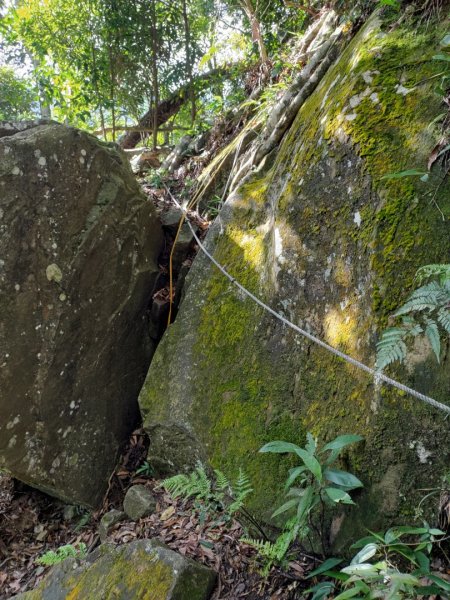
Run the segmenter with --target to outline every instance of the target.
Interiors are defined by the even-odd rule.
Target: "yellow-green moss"
[[[114,558],[109,569],[101,568],[94,566],[85,572],[72,590],[66,595],[66,600],[97,600],[100,596],[105,600],[113,600],[119,597],[125,592],[131,597],[140,598],[144,600],[161,600],[167,597],[173,585],[173,574],[171,568],[158,559],[156,551],[152,559],[144,550],[138,550],[133,560],[133,568],[129,568],[131,562],[118,553]]]
[[[244,186],[233,200],[233,212],[217,242],[215,256],[239,281],[300,324],[306,323],[320,336],[367,363],[372,365],[377,332],[408,292],[416,269],[423,264],[448,260],[448,226],[424,194],[429,188],[417,179],[381,180],[382,175],[410,168],[423,168],[435,141],[427,126],[441,109],[431,79],[404,97],[394,88],[401,83],[406,88],[435,74],[440,66],[428,59],[435,52],[446,26],[419,30],[411,23],[384,33],[373,18],[351,43],[301,110],[279,150],[274,166],[264,177]],[[289,462],[282,458],[256,454],[259,447],[268,440],[283,439],[302,444],[306,430],[328,440],[341,433],[361,433],[366,447],[348,451],[342,462],[368,485],[360,511],[353,514],[352,522],[380,528],[384,519],[409,514],[418,497],[417,488],[437,481],[447,462],[439,447],[448,448],[448,430],[429,408],[390,388],[375,389],[371,377],[301,339],[245,298],[213,267],[204,274],[194,266],[191,287],[168,341],[163,341],[153,372],[156,382],[150,404],[154,415],[161,416],[159,405],[175,391],[180,397],[167,403],[164,413],[187,402],[186,421],[204,445],[213,464],[232,476],[242,465],[252,477],[255,493],[250,507],[266,515],[278,498]],[[397,370],[398,377],[446,402],[448,375],[444,367],[437,369],[430,358],[411,375],[405,368]],[[176,369],[185,364],[174,356],[194,329],[189,391],[161,383],[157,372],[165,362],[175,360],[175,367],[163,377],[177,379]],[[384,477],[386,469],[407,464],[407,475],[397,495]],[[410,444],[423,438],[433,455],[434,467],[425,471]],[[283,264],[274,257],[274,227],[282,231]],[[441,209],[450,216],[450,186],[442,185]],[[391,516],[382,507],[383,494],[395,499]],[[369,86],[371,90],[354,109],[349,109],[350,99],[363,93]],[[353,111],[357,115],[350,121],[344,117]]]

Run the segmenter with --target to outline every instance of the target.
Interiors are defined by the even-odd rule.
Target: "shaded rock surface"
[[[124,511],[129,518],[136,521],[145,516],[152,514],[156,508],[156,500],[150,490],[143,485],[139,484],[130,487],[125,496],[123,504]]]
[[[96,505],[104,493],[121,444],[126,440],[138,418],[137,396],[155,346],[148,333],[147,312],[158,273],[157,259],[162,243],[162,232],[151,205],[141,194],[125,158],[113,147],[75,129],[49,122],[0,127],[0,467],[5,467],[17,478],[71,503]]]
[[[85,560],[67,559],[59,565],[55,566],[43,582],[34,590],[14,597],[18,600],[63,600],[67,598],[74,600],[98,600],[102,598],[112,598],[119,600],[208,600],[215,583],[216,575],[214,571],[180,555],[156,540],[140,540],[121,546],[103,545]]]
[[[438,48],[446,27],[421,28],[405,23],[392,31],[373,17],[330,69],[321,84],[302,107],[267,173],[260,173],[229,198],[221,214],[220,224],[211,229],[205,244],[234,277],[292,321],[367,364],[374,365],[375,343],[392,313],[412,289],[415,271],[424,264],[448,262],[449,250],[450,187],[448,179],[440,185],[439,204],[446,221],[425,195],[430,189],[416,177],[383,181],[381,176],[410,168],[424,168],[437,139],[429,125],[442,110],[442,98],[433,92],[432,80],[441,67],[422,58]],[[417,490],[438,484],[449,463],[449,427],[442,415],[426,405],[386,386],[378,387],[370,377],[295,334],[240,294],[203,255],[199,255],[186,279],[185,297],[175,323],[168,329],[156,353],[139,400],[150,435],[149,461],[173,463],[172,446],[165,453],[160,441],[174,426],[185,429],[185,450],[177,448],[178,469],[188,466],[193,453],[206,453],[213,465],[232,477],[241,465],[253,480],[253,509],[266,516],[277,502],[289,465],[284,457],[257,454],[258,449],[269,440],[281,439],[303,444],[307,430],[327,441],[341,433],[359,433],[366,441],[346,453],[343,467],[356,473],[365,484],[349,519],[336,520],[334,531],[336,545],[368,528],[378,528],[411,515],[422,494]],[[445,403],[450,395],[449,353],[439,367],[426,343],[411,353],[407,364],[391,372],[403,381]],[[399,93],[400,84],[410,93]]]

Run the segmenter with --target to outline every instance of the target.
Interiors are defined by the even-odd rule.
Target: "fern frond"
[[[250,480],[246,473],[245,473],[241,467],[239,470],[238,476],[231,490],[231,494],[233,501],[228,508],[228,513],[232,515],[242,508],[244,504],[244,501],[249,494],[253,491]]]
[[[274,557],[275,551],[275,545],[269,541],[265,541],[247,537],[241,537],[240,541],[255,548],[261,556],[265,557],[270,558]]]
[[[223,472],[217,469],[214,471],[216,478],[216,487],[219,492],[223,492],[227,491],[230,487],[230,482]]]
[[[408,330],[401,328],[389,328],[383,332],[381,339],[377,344],[376,370],[382,371],[387,366],[396,360],[403,361],[406,355],[407,349],[404,339],[408,334]]]
[[[207,474],[204,466],[200,463],[198,463],[195,470],[191,475],[193,484],[193,490],[192,495],[205,500],[209,498],[211,494],[211,488],[212,484]]]
[[[399,316],[413,312],[419,312],[425,310],[434,310],[440,307],[445,301],[446,294],[444,289],[440,283],[434,281],[415,290],[409,297],[406,303],[397,310],[394,314],[394,316]]]
[[[170,494],[175,498],[185,494],[187,489],[189,489],[191,480],[190,481],[190,477],[184,474],[179,474],[162,480],[158,487],[162,487]]]
[[[446,279],[450,281],[450,264],[430,264],[422,267],[416,272],[415,279],[419,284],[431,277],[436,277],[440,278],[441,282]]]
[[[440,349],[441,345],[440,342],[440,337],[438,327],[436,323],[431,318],[426,318],[426,324],[425,333],[429,341],[434,352],[438,362],[440,362]]]
[[[437,318],[439,322],[446,332],[450,334],[450,310],[449,310],[445,308],[441,308],[438,312]]]
[[[174,476],[163,480],[158,487],[163,487],[175,498],[182,496],[186,499],[192,497],[207,499],[211,494],[211,482],[209,479],[204,467],[199,462],[194,471],[188,475],[180,474]]]

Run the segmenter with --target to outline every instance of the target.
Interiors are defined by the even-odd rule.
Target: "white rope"
[[[328,344],[319,338],[296,325],[274,310],[242,285],[209,253],[197,235],[195,230],[191,223],[187,212],[177,201],[173,196],[167,186],[165,186],[173,201],[183,212],[186,216],[186,220],[197,243],[201,250],[209,259],[222,273],[232,283],[245,295],[277,319],[304,337],[351,364],[368,373],[374,378],[376,384],[380,382],[386,383],[450,415],[450,406],[444,404],[401,383],[370,367]]]

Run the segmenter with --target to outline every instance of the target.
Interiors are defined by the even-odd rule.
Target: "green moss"
[[[152,560],[144,550],[138,550],[133,561],[134,568],[130,569],[130,561],[119,554],[115,556],[110,569],[98,568],[94,566],[81,576],[80,580],[66,596],[66,600],[93,600],[101,597],[105,600],[114,600],[125,593],[129,596],[146,600],[161,600],[167,597],[173,585],[173,574],[171,568],[158,559],[156,551]]]
[[[434,53],[445,27],[418,30],[411,23],[383,35],[373,19],[351,43],[301,110],[278,152],[274,166],[264,177],[244,186],[232,205],[232,215],[216,245],[215,256],[241,283],[300,324],[306,323],[324,339],[368,364],[373,364],[376,334],[409,291],[416,269],[423,264],[444,261],[448,258],[448,225],[424,195],[430,189],[416,179],[382,180],[382,175],[410,168],[424,168],[435,141],[428,125],[441,110],[431,79],[404,96],[395,88],[400,84],[407,88],[434,75],[440,66],[426,58]],[[366,439],[364,449],[350,449],[343,459],[343,465],[356,473],[368,487],[361,495],[361,510],[352,515],[354,526],[382,526],[383,520],[409,515],[420,494],[417,490],[437,481],[446,465],[448,431],[429,408],[390,388],[376,389],[370,377],[285,329],[247,299],[217,271],[200,272],[194,268],[192,286],[173,331],[149,377],[175,356],[187,334],[194,330],[189,391],[163,385],[153,395],[153,412],[159,419],[161,399],[177,391],[171,406],[189,403],[187,422],[203,443],[212,462],[231,476],[243,465],[252,478],[256,492],[251,507],[264,515],[274,507],[289,463],[283,458],[256,454],[259,447],[268,440],[283,439],[302,444],[307,430],[328,441],[340,433],[359,433]],[[402,367],[397,378],[446,402],[449,372],[428,360],[412,374]],[[433,467],[425,473],[412,445],[415,440],[423,440],[433,457]],[[282,232],[283,264],[274,257],[274,227]],[[442,185],[441,209],[450,216],[450,183]],[[396,465],[406,465],[407,473],[396,492],[392,490]],[[174,370],[185,363],[177,359],[171,376],[178,378]],[[385,495],[393,501],[386,510],[383,505]],[[196,294],[201,294],[202,304],[196,307]],[[340,539],[352,533],[350,524]]]

